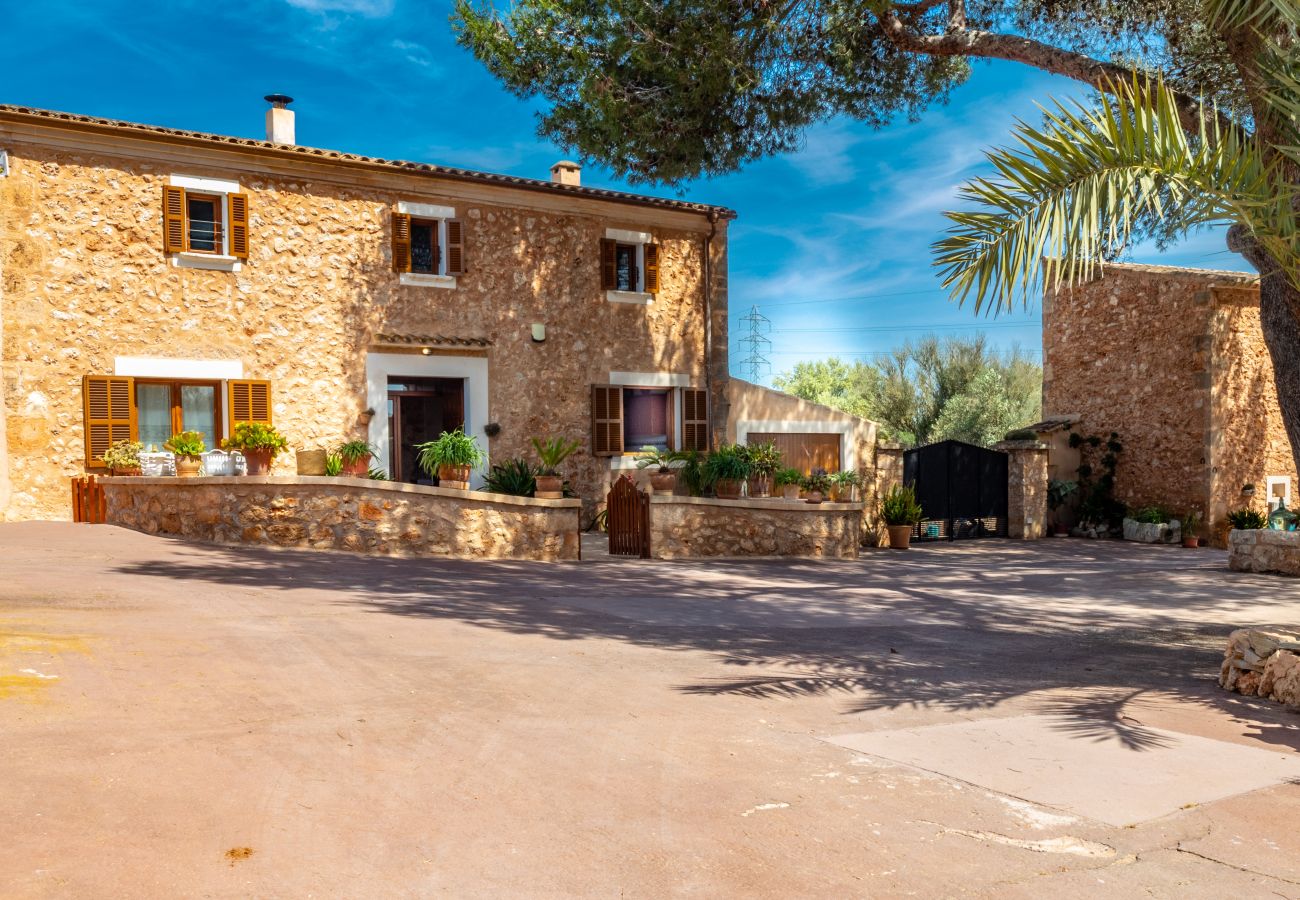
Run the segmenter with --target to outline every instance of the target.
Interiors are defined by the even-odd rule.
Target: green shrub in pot
[[[239,451],[245,458],[248,475],[259,475],[266,474],[275,455],[287,449],[288,445],[287,439],[272,425],[266,423],[248,422],[239,422],[234,425],[231,435],[222,442],[223,449]]]
[[[341,474],[365,478],[369,468],[370,459],[375,455],[373,449],[368,442],[360,440],[351,440],[338,447],[335,453],[340,459],[342,464]]]
[[[1240,530],[1257,530],[1267,528],[1267,518],[1261,513],[1255,510],[1247,508],[1242,508],[1229,513],[1227,518],[1232,528]]]
[[[715,495],[723,499],[739,499],[742,484],[749,478],[753,470],[745,448],[734,445],[723,445],[708,456],[704,464],[705,470],[714,487]]]
[[[141,471],[141,462],[140,455],[143,451],[143,444],[137,441],[125,440],[120,440],[110,444],[103,454],[102,458],[105,466],[115,475],[139,475]]]
[[[501,463],[492,465],[484,477],[484,490],[493,493],[527,497],[532,496],[537,489],[537,478],[540,468],[523,458],[514,458]]]
[[[415,446],[418,453],[417,463],[423,471],[442,482],[449,481],[458,485],[467,485],[471,470],[484,462],[485,454],[475,437],[467,435],[461,428],[448,432],[444,431],[438,438]]]

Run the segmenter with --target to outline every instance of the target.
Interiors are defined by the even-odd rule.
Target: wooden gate
[[[103,488],[98,482],[94,474],[81,477],[72,477],[72,486],[73,521],[79,523],[102,524],[106,523],[106,503]]]
[[[635,480],[629,475],[622,475],[607,494],[607,529],[609,540],[609,554],[614,555],[638,556],[642,558],[650,558],[650,531],[649,527],[650,497],[637,488]]]

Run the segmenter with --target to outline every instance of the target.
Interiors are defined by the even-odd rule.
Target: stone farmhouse
[[[530,454],[534,435],[582,439],[585,448],[570,468],[573,486],[585,499],[599,498],[642,445],[703,450],[740,435],[807,435],[822,454],[829,434],[838,461],[872,472],[875,428],[825,408],[785,404],[758,387],[729,384],[727,346],[727,208],[582,186],[579,166],[559,161],[543,181],[299,146],[289,97],[271,96],[265,140],[222,136],[13,106],[0,106],[0,515],[7,519],[68,517],[69,477],[102,469],[101,455],[112,441],[130,437],[158,447],[181,428],[200,431],[214,447],[238,420],[273,422],[298,449],[365,439],[377,450],[375,464],[403,482],[419,479],[413,446],[457,425],[477,436],[494,459]],[[740,427],[728,417],[735,398],[749,417]],[[292,453],[277,460],[277,471],[293,473]]]
[[[1283,498],[1290,508],[1298,476],[1279,412],[1270,359],[1260,331],[1258,280],[1247,274],[1142,265],[1108,264],[1096,279],[1059,292],[1047,291],[1043,305],[1044,383],[1042,437],[1051,442],[1051,477],[1072,478],[1080,460],[1064,443],[1067,425],[1083,435],[1117,433],[1124,448],[1116,472],[1116,497],[1131,506],[1160,505],[1178,513],[1194,508],[1210,526],[1217,528],[1229,511],[1252,504],[1260,511]]]

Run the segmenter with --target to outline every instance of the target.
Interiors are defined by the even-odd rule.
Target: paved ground
[[[1221,553],[1060,540],[1034,548],[1002,542],[875,553],[858,562],[487,564],[419,562],[200,547],[104,527],[35,523],[0,526],[0,811],[0,896],[667,896],[1300,897],[1300,785],[1288,782],[1178,811],[1131,827],[1115,827],[831,743],[871,731],[1047,715],[1073,740],[1115,742],[1138,760],[1174,733],[1292,756],[1300,749],[1300,715],[1219,692],[1212,682],[1225,632],[1235,624],[1297,625],[1298,582],[1226,573]],[[1107,773],[1089,773],[1104,793]]]

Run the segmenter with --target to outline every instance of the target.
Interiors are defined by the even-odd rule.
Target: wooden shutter
[[[134,379],[129,377],[103,376],[84,376],[83,381],[83,396],[85,443],[85,458],[87,466],[104,466],[102,455],[115,441],[134,439],[137,433],[136,407],[134,400]]]
[[[185,193],[183,188],[168,185],[163,187],[163,244],[165,253],[184,252],[187,248],[186,236]]]
[[[461,220],[449,219],[446,223],[447,246],[446,251],[446,274],[450,276],[460,275],[465,273],[463,238],[463,224]]]
[[[644,291],[653,294],[657,293],[659,289],[659,245],[651,243],[643,246],[644,265]]]
[[[265,380],[232,380],[227,383],[230,423],[247,422],[272,424],[271,393],[270,382]]]
[[[607,239],[602,239],[600,244],[601,260],[601,284],[602,290],[615,290],[617,286],[617,242]]]
[[[228,216],[229,255],[247,261],[249,252],[248,195],[243,193],[232,193],[227,196]]]
[[[707,391],[700,389],[682,389],[683,415],[683,432],[681,449],[687,450],[708,451]]]
[[[411,271],[411,216],[403,213],[393,213],[392,252],[394,270],[399,273]]]
[[[593,456],[609,456],[623,454],[623,398],[621,386],[599,385],[592,385],[592,396]]]

